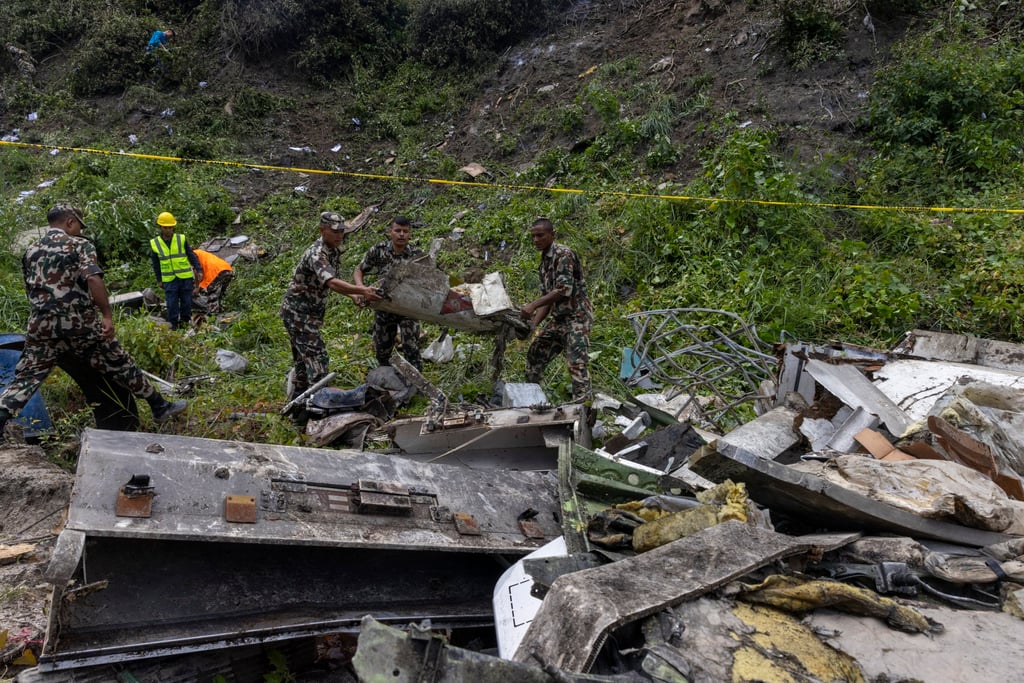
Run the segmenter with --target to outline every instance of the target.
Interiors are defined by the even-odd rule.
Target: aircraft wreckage
[[[110,671],[144,673],[188,666],[194,679],[261,680],[249,672],[261,646],[280,649],[294,666],[326,659],[367,681],[428,681],[1015,680],[1024,648],[1024,507],[1019,486],[1024,450],[1024,347],[917,330],[888,352],[843,344],[767,343],[734,315],[700,309],[675,309],[634,315],[637,344],[623,353],[622,378],[629,386],[662,392],[595,400],[594,449],[580,443],[591,436],[583,407],[512,406],[474,409],[432,395],[430,415],[393,425],[394,454],[276,446],[89,430],[84,437],[69,517],[47,576],[54,586],[50,623],[39,667],[20,675],[19,681],[109,680]],[[332,659],[321,649],[297,646],[350,632],[350,655]]]

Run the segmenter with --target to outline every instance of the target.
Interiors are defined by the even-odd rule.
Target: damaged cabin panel
[[[745,484],[752,499],[770,509],[781,511],[837,529],[873,529],[979,547],[1010,540],[1013,536],[926,518],[873,499],[854,490],[837,485],[823,478],[790,466],[783,465],[723,442],[713,443],[692,458],[689,466],[694,472],[718,483],[728,479]]]
[[[373,309],[437,324],[443,327],[477,333],[497,333],[508,327],[530,330],[528,324],[520,319],[517,311],[501,307],[511,304],[500,278],[489,278],[483,283],[465,291],[460,291],[450,287],[448,275],[437,268],[425,255],[422,259],[395,262],[379,285],[387,299],[372,305]]]
[[[571,672],[587,672],[609,632],[618,626],[714,590],[728,582],[777,559],[812,550],[833,549],[856,539],[857,534],[790,537],[733,520],[698,532],[641,554],[606,565],[561,576],[554,583],[528,629],[514,656],[514,661],[526,663],[535,661]]]
[[[491,593],[507,562],[497,556],[523,556],[562,534],[556,480],[542,472],[478,472],[467,468],[425,464],[398,457],[149,434],[87,430],[84,435],[62,553],[49,575],[55,584],[54,601],[40,667],[51,670],[355,630],[366,613],[395,625],[427,619],[442,629],[492,625]],[[153,495],[149,516],[117,516],[117,501],[129,482]],[[532,514],[530,534],[524,532],[519,517]]]
[[[589,444],[590,439],[586,424],[584,407],[575,403],[555,407],[546,406],[453,412],[440,416],[433,415],[399,419],[388,424],[394,442],[403,452],[404,457],[424,462],[435,462],[490,469],[557,470],[559,446],[574,440]]]

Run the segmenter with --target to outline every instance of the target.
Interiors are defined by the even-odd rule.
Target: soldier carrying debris
[[[375,311],[373,332],[372,334],[376,358],[380,366],[387,366],[396,342],[396,335],[401,334],[401,355],[418,370],[422,370],[422,361],[419,347],[420,321],[383,311]],[[411,234],[411,224],[408,218],[400,215],[392,220],[388,232],[389,240],[375,245],[368,251],[354,272],[353,279],[357,285],[364,285],[364,275],[373,274],[383,277],[395,262],[414,258],[423,255],[422,249],[409,245]]]
[[[564,351],[572,383],[573,401],[588,401],[591,397],[591,386],[588,368],[589,352],[589,337],[593,322],[593,310],[587,294],[583,272],[578,257],[569,247],[554,242],[555,234],[552,222],[548,218],[540,217],[535,220],[528,231],[534,245],[541,253],[539,272],[541,284],[541,297],[522,307],[521,317],[532,322],[535,327],[547,318],[547,323],[537,331],[527,353],[526,382],[539,383],[548,364],[560,353]]]
[[[289,337],[294,364],[293,379],[288,400],[294,399],[328,373],[329,360],[325,344],[320,331],[324,321],[328,292],[332,291],[351,296],[361,296],[367,302],[380,301],[381,297],[374,288],[349,283],[338,277],[341,251],[340,246],[349,232],[344,219],[335,212],[322,212],[319,225],[320,237],[304,252],[297,265],[280,309],[280,315]]]
[[[111,309],[94,245],[80,235],[86,227],[80,210],[68,204],[57,204],[46,214],[50,229],[26,250],[22,262],[25,286],[30,308],[24,349],[15,369],[15,377],[0,397],[0,433],[8,420],[19,413],[52,370],[61,354],[68,354],[88,364],[95,370],[120,382],[136,396],[148,402],[157,421],[164,421],[186,409],[186,401],[169,402],[156,390],[116,339]]]

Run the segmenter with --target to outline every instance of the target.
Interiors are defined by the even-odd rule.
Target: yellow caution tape
[[[324,175],[333,175],[353,178],[493,189],[586,195],[608,196],[637,199],[652,199],[681,202],[699,202],[714,205],[720,203],[799,208],[814,208],[905,212],[914,212],[1024,215],[1024,208],[899,206],[879,205],[782,201],[628,192],[605,190],[586,190],[571,188],[477,182],[332,170],[289,167],[219,160],[211,160],[76,147],[57,146],[18,142],[0,141],[0,145],[32,149],[50,150],[182,163],[202,164],[227,167]]]

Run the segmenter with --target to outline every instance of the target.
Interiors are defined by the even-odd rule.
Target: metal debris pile
[[[349,449],[299,448],[92,430],[85,432],[69,517],[47,574],[55,595],[38,667],[22,673],[18,681],[102,680],[114,670],[157,681],[159,671],[191,669],[184,680],[261,680],[245,672],[270,651],[292,671],[318,667],[336,680],[457,681],[884,681],[1015,680],[1024,650],[1024,431],[1024,347],[986,340],[916,330],[887,352],[844,344],[767,343],[735,316],[697,308],[636,315],[638,344],[623,352],[623,379],[651,393],[622,398],[599,396],[592,406],[547,404],[535,384],[503,387],[501,408],[457,405],[399,361],[394,370],[431,401],[429,414],[408,419],[363,409],[367,394],[324,396],[320,421],[344,414]],[[365,450],[367,432],[386,430],[393,446],[387,454]]]

